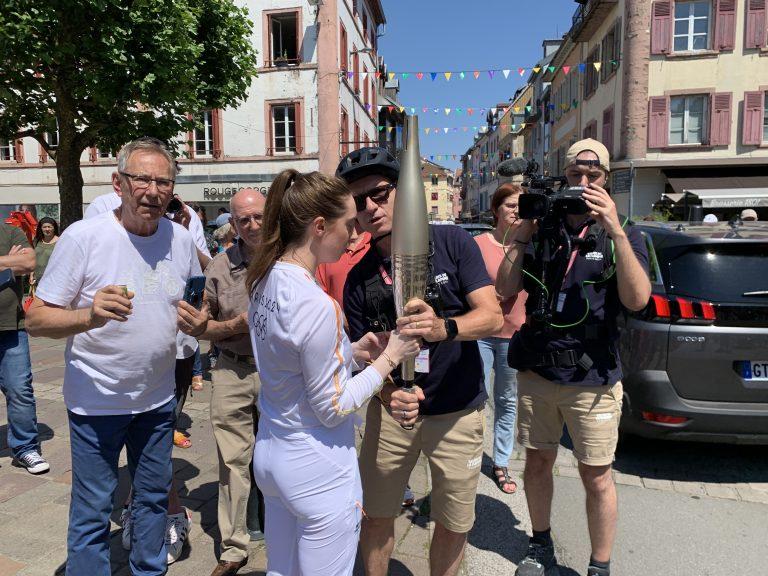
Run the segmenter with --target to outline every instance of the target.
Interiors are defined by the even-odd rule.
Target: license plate
[[[745,361],[741,362],[742,379],[753,381],[768,381],[768,360],[764,361]]]

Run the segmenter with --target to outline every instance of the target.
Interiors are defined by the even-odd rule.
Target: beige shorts
[[[518,372],[518,405],[517,409],[518,441],[522,446],[532,449],[557,449],[565,422],[573,442],[573,453],[579,462],[594,467],[612,464],[618,439],[618,428],[621,412],[623,388],[621,382],[608,386],[572,386],[553,383],[530,370]]]
[[[432,479],[431,517],[453,532],[467,533],[474,525],[476,493],[483,452],[484,414],[482,407],[443,415],[420,417],[413,430],[403,430],[376,397],[369,402],[366,419],[365,432],[359,458],[363,492],[363,507],[368,516],[376,518],[395,518],[400,512],[405,487],[421,451],[428,458]]]

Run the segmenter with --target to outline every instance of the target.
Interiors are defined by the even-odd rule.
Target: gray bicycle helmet
[[[368,175],[381,175],[391,179],[394,183],[399,178],[400,166],[398,161],[386,148],[378,147],[363,147],[348,154],[341,160],[336,171],[335,175],[350,184]]]

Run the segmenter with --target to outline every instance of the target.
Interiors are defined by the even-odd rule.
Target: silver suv
[[[653,295],[645,311],[627,315],[619,342],[624,371],[624,407],[621,426],[624,432],[647,437],[716,442],[768,444],[768,222],[702,224],[682,222],[666,223],[637,223],[648,245]]]

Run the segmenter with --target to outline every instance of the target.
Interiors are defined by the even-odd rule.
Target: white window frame
[[[5,162],[10,162],[15,161],[15,145],[13,140],[2,140],[0,143],[0,161]]]
[[[763,118],[762,135],[762,139],[763,143],[768,143],[768,90],[764,94]]]
[[[201,127],[195,126],[193,133],[193,147],[194,157],[199,158],[208,158],[213,157],[213,150],[214,146],[213,137],[213,111],[204,111],[201,116]],[[197,143],[204,143],[204,149],[201,153]]]
[[[296,154],[298,144],[296,143],[292,150],[290,144],[291,134],[295,142],[297,142],[296,121],[296,105],[293,103],[286,103],[284,104],[274,104],[271,106],[272,140],[271,144],[275,155],[289,155]],[[282,122],[285,126],[285,141],[284,150],[278,150],[277,141],[277,129],[278,122],[275,117],[275,111],[279,108],[285,108],[284,120]],[[288,109],[292,107],[294,114],[294,119],[292,122],[289,118]],[[291,133],[291,126],[294,131]]]
[[[713,6],[711,0],[678,0],[674,6],[675,14],[673,20],[673,47],[675,52],[695,52],[709,49],[711,44],[713,11]],[[694,4],[706,4],[708,9],[708,16],[694,16]],[[707,20],[707,31],[704,33],[694,33],[694,23],[698,20]],[[688,22],[688,28],[686,34],[676,34],[677,22]],[[705,36],[706,42],[704,48],[694,48],[694,39],[701,36]],[[687,47],[682,50],[676,49],[676,38],[687,38]],[[677,18],[677,11],[681,6],[685,6],[689,9],[686,17]]]
[[[668,137],[670,146],[696,146],[706,144],[709,132],[709,96],[706,94],[692,94],[686,95],[670,96],[669,107],[669,132]],[[697,142],[692,142],[688,141],[690,114],[690,106],[692,98],[701,98],[703,102],[702,108],[701,131],[701,139]],[[684,100],[683,115],[683,142],[672,142],[672,106],[673,100],[681,98]]]

